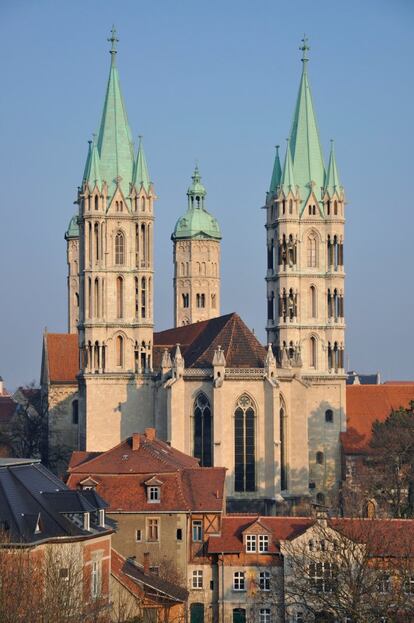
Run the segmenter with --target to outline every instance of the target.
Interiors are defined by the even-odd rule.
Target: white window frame
[[[259,574],[259,587],[261,591],[270,591],[271,573],[268,571],[260,571]]]
[[[243,571],[235,571],[233,574],[233,591],[239,592],[246,591],[245,584],[246,586],[245,577],[245,572]]]
[[[309,576],[315,593],[328,594],[333,592],[333,584],[335,580],[335,566],[333,563],[320,561],[311,563],[315,569],[315,573],[311,576],[309,568]]]
[[[246,552],[247,553],[256,553],[257,549],[257,535],[248,534],[245,536]]]
[[[203,538],[203,529],[202,520],[193,520],[192,523],[192,541],[195,542],[202,542]]]
[[[160,503],[161,499],[161,495],[160,488],[159,486],[152,486],[152,485],[147,487],[147,499],[148,503]]]
[[[271,609],[269,608],[260,608],[259,613],[259,623],[271,623]]]
[[[193,570],[192,573],[192,589],[199,590],[203,589],[203,570]]]
[[[258,551],[261,553],[265,553],[269,551],[269,536],[267,535],[259,535],[258,538]]]
[[[413,575],[406,577],[403,583],[403,588],[404,594],[409,595],[413,595],[414,593],[414,575]]]
[[[101,592],[101,560],[96,559],[92,561],[91,574],[91,592],[92,598],[96,599],[100,596]]]

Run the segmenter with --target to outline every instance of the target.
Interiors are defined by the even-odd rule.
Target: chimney
[[[147,574],[149,573],[150,559],[150,553],[148,552],[144,552],[144,573]]]
[[[132,451],[135,451],[139,449],[140,445],[140,434],[138,433],[133,433],[132,438]]]
[[[146,428],[145,430],[145,434],[148,440],[150,441],[154,441],[156,436],[156,429],[154,428]]]

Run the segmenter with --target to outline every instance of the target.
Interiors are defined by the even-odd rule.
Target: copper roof
[[[49,382],[58,382],[71,383],[75,384],[77,381],[76,377],[79,371],[79,357],[78,338],[77,334],[65,334],[47,333],[46,336],[47,361],[49,377]]]

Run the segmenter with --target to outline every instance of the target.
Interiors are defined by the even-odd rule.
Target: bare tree
[[[319,519],[312,528],[292,541],[285,541],[282,547],[285,563],[285,606],[287,613],[301,613],[303,621],[312,620],[324,621],[347,620],[353,623],[377,623],[383,617],[390,621],[409,621],[414,619],[414,573],[413,528],[407,523],[407,530],[391,521],[348,519],[327,520]]]

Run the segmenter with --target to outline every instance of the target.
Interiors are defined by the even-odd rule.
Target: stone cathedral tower
[[[79,251],[80,299],[79,303],[80,389],[80,448],[91,450],[103,450],[111,447],[114,438],[124,438],[136,430],[150,424],[148,420],[152,411],[152,388],[151,383],[153,338],[153,202],[156,197],[149,176],[141,138],[136,158],[116,66],[116,33],[114,28],[110,40],[112,44],[110,70],[99,133],[90,144],[81,187],[78,194],[79,212]]]
[[[174,244],[173,256],[174,262],[174,319],[176,327],[213,318],[220,315],[220,246],[221,234],[217,220],[205,209],[205,202],[206,190],[201,182],[201,178],[197,165],[192,176],[192,183],[187,192],[188,204],[187,211],[177,222],[173,233],[171,237]]]
[[[267,335],[282,366],[302,366],[302,374],[317,377],[343,375],[345,334],[344,307],[344,257],[343,250],[345,197],[339,179],[332,142],[328,166],[325,170],[317,123],[309,83],[307,69],[309,48],[305,37],[301,48],[303,68],[293,121],[282,170],[277,147],[272,178],[266,202],[267,214]]]

